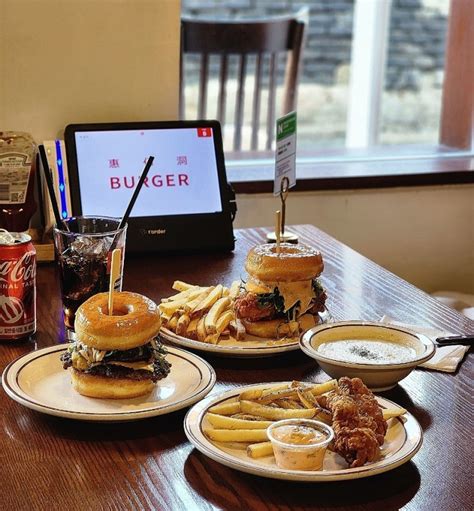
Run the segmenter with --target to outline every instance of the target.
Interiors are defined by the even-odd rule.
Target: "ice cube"
[[[70,248],[72,252],[84,257],[90,256],[101,257],[105,258],[109,249],[110,243],[107,239],[96,238],[83,236],[79,236],[70,244]]]

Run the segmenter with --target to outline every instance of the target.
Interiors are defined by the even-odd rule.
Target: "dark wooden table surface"
[[[385,396],[408,409],[422,425],[425,434],[422,449],[410,462],[388,473],[361,480],[321,484],[295,483],[265,479],[235,471],[206,458],[188,443],[182,428],[184,411],[132,423],[113,424],[87,423],[47,416],[22,407],[0,391],[0,510],[37,509],[153,509],[172,510],[215,509],[238,510],[366,509],[461,510],[472,509],[472,356],[468,355],[455,375],[417,369]],[[296,229],[302,242],[314,245],[322,251],[326,265],[322,280],[328,289],[330,310],[337,319],[377,320],[384,314],[408,323],[437,327],[460,333],[474,333],[473,322],[440,304],[421,291],[313,227],[301,226]],[[170,293],[170,287],[175,278],[203,285],[221,281],[229,283],[243,274],[243,265],[248,248],[264,239],[264,229],[237,230],[236,251],[232,254],[127,257],[124,288],[145,294],[157,301]],[[206,357],[217,371],[216,393],[243,384],[289,380],[323,381],[329,378],[301,351],[272,358],[245,360]],[[34,349],[52,345],[63,340],[60,296],[53,266],[41,266],[38,272],[38,330],[36,342],[0,344],[0,370],[13,359]]]

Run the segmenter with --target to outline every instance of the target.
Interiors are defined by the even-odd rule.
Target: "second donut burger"
[[[249,277],[244,284],[245,289],[236,300],[235,307],[236,313],[243,323],[248,333],[260,337],[277,339],[284,337],[297,337],[303,331],[307,330],[319,322],[318,313],[325,310],[326,293],[317,278],[324,269],[321,253],[311,247],[282,243],[278,254],[275,244],[265,244],[254,247],[248,254],[245,266]]]
[[[83,395],[98,398],[128,398],[140,396],[148,393],[154,388],[157,381],[164,378],[169,374],[171,365],[165,358],[166,352],[156,338],[161,326],[159,309],[153,301],[137,293],[125,292],[115,292],[114,297],[114,315],[108,315],[108,293],[100,293],[90,298],[78,308],[75,321],[76,342],[70,344],[68,349],[61,358],[65,369],[70,368],[72,382],[76,391]]]

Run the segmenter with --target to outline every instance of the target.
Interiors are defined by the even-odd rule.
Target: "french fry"
[[[186,290],[166,298],[162,298],[160,302],[164,303],[172,301],[180,300],[184,298],[191,299],[190,296],[191,295],[197,291],[199,292],[200,288],[197,286],[193,286]]]
[[[320,384],[311,385],[308,390],[314,395],[312,396],[317,396],[331,391],[337,388],[337,380],[334,379]]]
[[[197,328],[200,318],[193,318],[189,323],[186,330],[185,335],[185,336],[190,338],[193,339],[197,338]]]
[[[184,306],[187,302],[187,298],[183,298],[183,299],[170,302],[166,302],[162,303],[159,304],[159,308],[160,312],[170,316],[172,315]]]
[[[214,303],[220,298],[222,297],[223,286],[219,284],[219,285],[215,286],[212,290],[193,311],[193,313],[198,313],[207,309],[211,308]]]
[[[246,420],[239,419],[211,413],[207,413],[206,417],[211,425],[217,429],[265,429],[272,424],[272,421]]]
[[[195,287],[191,284],[189,284],[182,281],[177,280],[173,283],[172,288],[173,289],[180,292],[185,291],[192,287]]]
[[[210,286],[212,287],[202,288],[200,293],[191,300],[186,303],[183,305],[183,309],[188,313],[192,313],[201,302],[211,293],[214,288],[214,287]]]
[[[226,310],[218,319],[216,323],[216,331],[218,334],[222,334],[227,328],[230,322],[235,316],[234,312],[231,310]]]
[[[406,409],[399,407],[401,408],[390,408],[384,409],[382,410],[383,418],[386,420],[404,415],[407,411]]]
[[[252,458],[259,458],[267,456],[273,455],[273,449],[272,444],[269,440],[265,442],[251,444],[247,446],[247,455]]]
[[[273,402],[280,408],[289,409],[301,409],[305,407],[298,401],[291,399],[280,399]]]
[[[190,322],[190,316],[186,314],[184,314],[179,317],[176,327],[176,332],[178,335],[182,335],[186,333],[187,328]]]
[[[204,434],[213,441],[226,442],[262,442],[268,440],[266,430],[256,429],[230,430],[232,429],[218,429],[204,428]]]
[[[196,332],[197,330],[197,337],[199,341],[205,341],[206,337],[205,322],[205,316],[202,316],[198,322]]]
[[[232,402],[227,402],[213,406],[208,411],[214,414],[224,415],[226,416],[235,414],[240,412],[241,410],[239,401],[234,401]]]
[[[249,389],[240,393],[239,398],[239,400],[254,400],[259,399],[262,395],[264,389],[260,388],[255,388],[257,389]]]
[[[233,281],[229,289],[229,296],[231,299],[235,299],[238,295],[240,291],[240,281],[236,281]]]
[[[314,395],[309,391],[305,391],[301,389],[297,389],[297,394],[299,399],[304,406],[304,407],[309,408],[319,408],[319,406],[316,400]]]
[[[167,322],[166,327],[167,328],[172,331],[175,331],[176,329],[177,324],[178,320],[178,316],[177,315],[173,315],[169,321]]]
[[[230,306],[231,302],[228,297],[222,297],[217,300],[212,306],[206,316],[205,324],[206,332],[209,334],[215,334],[217,331],[216,323],[220,315]]]
[[[318,410],[314,409],[288,409],[276,408],[260,404],[245,400],[240,400],[240,406],[242,412],[260,416],[272,420],[277,420],[293,418],[311,418],[315,416]]]

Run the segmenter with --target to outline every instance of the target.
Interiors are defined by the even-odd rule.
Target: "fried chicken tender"
[[[325,396],[321,396],[317,402],[332,413],[332,425],[335,433],[334,450],[346,459],[351,468],[357,467],[376,460],[380,455],[380,447],[384,442],[384,438],[387,428],[387,423],[383,418],[382,411],[373,394],[359,378],[341,377],[338,383],[338,388]]]

